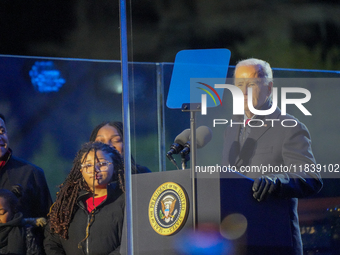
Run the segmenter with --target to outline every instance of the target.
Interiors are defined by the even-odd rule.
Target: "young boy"
[[[38,225],[33,219],[23,219],[23,214],[17,211],[18,199],[14,193],[6,189],[0,189],[0,254],[42,254],[42,250],[37,246],[35,238],[33,234],[32,229],[33,228],[31,224]]]

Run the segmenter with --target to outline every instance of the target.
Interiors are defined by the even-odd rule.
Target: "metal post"
[[[191,151],[191,168],[192,188],[192,195],[193,215],[192,213],[193,219],[193,228],[194,232],[196,230],[197,220],[197,209],[196,200],[197,202],[196,196],[197,192],[196,191],[196,175],[195,171],[196,161],[196,129],[195,116],[196,112],[194,111],[190,111],[190,123],[191,139],[190,143]]]
[[[125,181],[126,211],[127,233],[127,255],[133,255],[133,229],[132,206],[132,196],[131,173],[131,152],[130,148],[131,144],[130,139],[130,119],[129,96],[129,87],[128,64],[128,55],[127,32],[126,3],[126,0],[119,0],[120,14],[120,34],[121,48],[120,46],[121,54],[121,75],[123,90],[123,113],[124,135],[124,155],[125,177]]]
[[[159,171],[166,171],[166,163],[164,155],[166,155],[165,144],[165,133],[164,102],[164,96],[163,75],[163,65],[159,63],[156,63],[157,81],[157,109],[158,131],[158,148],[159,154],[158,152],[159,162]]]
[[[192,211],[193,225],[193,229],[195,232],[197,225],[197,198],[196,181],[197,183],[196,176],[195,168],[196,166],[196,151],[197,147],[196,136],[196,112],[201,111],[201,105],[196,103],[197,104],[193,103],[192,104],[188,103],[184,103],[182,106],[182,111],[185,112],[190,112],[190,127],[191,135],[190,141],[191,163],[191,167],[192,189],[192,203],[193,207]]]

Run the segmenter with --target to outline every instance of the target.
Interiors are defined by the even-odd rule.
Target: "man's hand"
[[[254,180],[254,182],[252,188],[253,192],[253,197],[259,201],[261,201],[265,200],[267,196],[274,193],[278,190],[280,183],[279,179],[274,175],[268,176],[264,175]]]

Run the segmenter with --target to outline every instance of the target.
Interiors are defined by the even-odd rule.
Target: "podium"
[[[208,223],[217,225],[219,226],[228,215],[240,215],[246,220],[246,228],[244,234],[235,240],[227,240],[233,247],[243,247],[244,254],[257,254],[255,253],[247,252],[247,247],[259,251],[273,251],[284,250],[283,254],[287,254],[292,248],[292,237],[290,224],[289,207],[290,200],[278,199],[272,199],[259,202],[252,197],[252,180],[236,173],[226,176],[221,175],[220,178],[205,178],[202,172],[197,177],[196,191],[197,215],[197,225]],[[192,214],[192,205],[191,170],[174,170],[172,171],[132,175],[133,207],[133,232],[134,254],[181,254],[175,252],[176,242],[189,233],[193,229]],[[163,184],[169,182],[179,184],[187,195],[188,203],[188,214],[180,229],[176,232],[170,235],[164,235],[157,233],[150,223],[149,216],[150,212],[149,208],[151,199],[158,188]],[[124,226],[122,238],[121,254],[126,254],[126,229]],[[280,254],[282,253],[276,252],[273,254]]]

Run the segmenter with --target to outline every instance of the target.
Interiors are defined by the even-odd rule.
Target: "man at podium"
[[[269,197],[290,199],[290,206],[289,211],[293,243],[291,254],[303,254],[297,211],[298,198],[305,197],[319,192],[322,187],[322,181],[318,172],[305,172],[305,166],[312,167],[316,164],[311,147],[311,138],[308,130],[304,124],[289,114],[283,115],[277,106],[273,113],[266,116],[252,113],[248,106],[248,88],[252,88],[252,100],[253,108],[257,110],[267,110],[272,108],[273,73],[269,63],[262,60],[252,58],[241,61],[236,65],[234,74],[235,85],[242,90],[244,97],[244,115],[236,115],[232,118],[234,123],[243,123],[243,125],[231,125],[227,127],[224,135],[223,156],[222,162],[224,166],[233,166],[248,177],[255,179],[252,187],[253,197],[260,202]],[[291,121],[295,125],[280,125],[284,120]],[[252,166],[255,169],[266,168],[266,175],[261,171],[252,171]],[[280,231],[280,222],[277,222],[277,231]],[[268,122],[264,120],[276,120]]]

